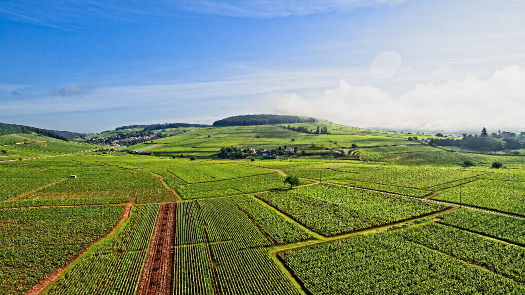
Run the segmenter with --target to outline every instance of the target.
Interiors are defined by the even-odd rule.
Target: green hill
[[[67,138],[52,131],[44,129],[21,125],[12,124],[0,123],[0,135],[14,134],[21,133],[27,134],[36,133],[45,136],[65,141],[69,141],[68,140]]]
[[[258,115],[245,115],[229,117],[221,120],[215,121],[212,126],[241,126],[256,125],[277,124],[300,123],[309,123],[318,122],[319,120],[314,118],[286,115],[275,115],[262,114]]]

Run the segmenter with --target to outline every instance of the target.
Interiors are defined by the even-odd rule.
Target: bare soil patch
[[[173,259],[173,249],[175,214],[176,203],[167,203],[162,205],[158,215],[154,231],[149,250],[140,280],[137,295],[170,295],[172,287]]]

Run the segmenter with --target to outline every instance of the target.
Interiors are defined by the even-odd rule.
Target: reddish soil
[[[134,202],[134,199],[130,199],[130,203],[126,203],[126,206],[122,215],[118,222],[114,226],[111,231],[107,233],[104,237],[92,243],[78,253],[71,259],[62,266],[57,269],[42,280],[36,285],[26,292],[24,295],[35,295],[39,294],[53,282],[62,275],[68,266],[77,259],[95,243],[102,239],[104,239],[115,232],[129,216],[131,208]]]
[[[166,203],[161,206],[155,227],[149,250],[140,280],[137,295],[170,295],[172,287],[173,257],[173,249],[175,214],[176,203]]]

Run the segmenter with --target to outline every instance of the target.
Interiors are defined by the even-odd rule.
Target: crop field
[[[280,189],[286,187],[287,185],[283,183],[284,177],[275,173],[265,175],[241,178],[228,180],[200,183],[184,186],[178,189],[181,196],[185,199],[190,199],[205,198],[218,197],[251,193],[266,191],[276,189]]]
[[[61,200],[63,201],[79,199],[110,199],[126,197],[128,198],[136,198],[138,203],[143,203],[152,202],[151,199],[159,201],[173,201],[174,197],[171,193],[162,187],[158,180],[154,175],[147,173],[137,173],[112,167],[99,166],[95,167],[74,168],[71,172],[78,178],[65,178],[61,181],[39,190],[16,197],[15,201],[30,201]],[[61,171],[59,167],[53,167],[39,173],[45,177],[47,175],[56,175],[57,171]]]
[[[6,135],[0,137],[0,294],[74,294],[277,294],[525,294],[525,158],[500,152],[500,156],[478,154],[465,149],[430,147],[406,139],[414,134],[369,130],[322,122],[247,126],[174,128],[154,131],[169,136],[128,147],[113,147],[61,141],[32,134]],[[297,148],[299,152],[269,159],[259,155],[248,155],[243,158],[220,159],[216,154],[222,147],[260,149]],[[293,187],[284,182],[286,175],[301,178]],[[308,133],[322,126],[327,126],[329,134]],[[503,169],[490,168],[494,161],[503,162]],[[461,191],[461,204],[480,208],[459,208]],[[469,159],[475,166],[463,167]]]
[[[488,269],[495,273],[512,279],[520,283],[525,283],[525,248],[481,235],[445,225],[437,224],[431,224],[429,225],[416,227],[410,230],[402,231],[398,234],[407,240],[467,262],[470,262]]]
[[[188,165],[175,167],[168,170],[172,173],[187,183],[195,183],[229,179],[272,173],[271,171],[235,165],[224,164],[206,165],[199,164],[197,165]]]
[[[0,210],[0,294],[23,294],[42,279],[73,257],[81,250],[108,232],[120,217],[123,211],[123,206],[97,206],[93,207],[51,208]]]
[[[525,220],[522,220],[510,217],[491,214],[484,212],[463,209],[442,216],[441,223],[465,230],[491,237],[508,242],[525,246]]]
[[[341,241],[296,251],[286,252],[279,255],[289,266],[296,276],[304,283],[306,288],[313,294],[346,294],[350,293],[361,294],[520,294],[525,292],[525,286],[512,280],[458,260],[392,234],[382,233]]]
[[[332,168],[294,169],[284,170],[285,173],[303,178],[317,180],[351,186],[412,196],[417,197],[421,197],[429,194],[433,192],[456,186],[476,180],[476,177],[487,172],[479,170],[472,170],[459,168],[443,167],[419,166],[412,167],[402,166],[374,166],[347,165],[345,166],[336,166]]]
[[[236,205],[234,200],[224,199],[216,200],[205,200],[179,203],[177,207],[177,215],[175,223],[174,288],[174,294],[208,294],[212,293],[227,294],[298,294],[263,248],[271,244],[252,222]]]
[[[296,220],[306,227],[326,236],[330,236],[378,226],[427,214],[446,208],[441,205],[421,202],[414,200],[372,192],[342,188],[326,185],[317,185],[313,186],[303,187],[289,191],[264,193],[257,196]]]
[[[74,265],[69,271],[50,288],[47,294],[133,294],[137,292],[139,280],[148,251],[159,208],[158,204],[134,206],[129,221],[115,236],[101,244],[82,257],[78,264]]]
[[[460,203],[477,207],[490,209],[518,215],[525,216],[525,182],[521,181],[480,180],[462,186],[458,188],[453,188],[445,191],[433,199],[456,203]]]

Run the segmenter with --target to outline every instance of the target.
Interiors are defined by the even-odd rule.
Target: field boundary
[[[66,180],[68,178],[62,178],[53,182],[40,187],[28,192],[23,193],[19,195],[4,201],[5,202],[12,201],[17,199],[34,193],[44,189],[48,187],[52,186]]]
[[[183,199],[175,189],[170,188],[164,180],[163,177],[154,173],[150,173],[153,175],[157,178],[163,188],[171,193],[177,200],[178,201],[182,201]]]
[[[108,233],[107,233],[101,238],[93,242],[75,255],[75,256],[53,272],[43,279],[36,285],[35,285],[23,295],[35,295],[40,294],[48,288],[54,282],[66,272],[69,266],[82,256],[82,255],[95,246],[101,243],[110,237],[114,235],[130,215],[131,208],[133,205],[135,200],[132,198],[126,205],[124,209],[123,213],[121,217]]]
[[[376,227],[368,228],[348,233],[330,237],[326,237],[322,240],[310,240],[297,243],[270,247],[267,248],[268,253],[272,259],[276,262],[283,273],[291,282],[301,294],[307,295],[312,294],[305,288],[303,283],[288,266],[285,261],[280,258],[278,254],[309,248],[313,246],[321,245],[335,242],[366,235],[386,231],[393,227],[411,223],[420,219],[433,218],[457,209],[448,207],[439,211],[392,223]]]

